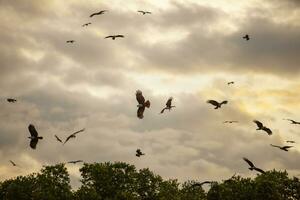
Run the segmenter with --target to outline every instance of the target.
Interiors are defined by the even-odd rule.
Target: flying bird
[[[66,43],[74,43],[76,41],[74,40],[67,40]]]
[[[297,143],[295,141],[287,140],[289,141],[285,141],[288,143]]]
[[[294,121],[296,120],[288,119],[282,119],[285,120],[290,121],[292,125],[293,124],[299,124],[300,126],[300,122]]]
[[[238,121],[225,121],[222,123],[238,123]]]
[[[250,38],[248,34],[247,33],[244,37],[243,35],[243,39],[248,40],[246,41],[250,40]]]
[[[63,143],[61,139],[56,135],[55,136],[56,140],[61,143]]]
[[[82,129],[80,130],[75,132],[68,136],[63,144],[64,144],[72,138],[76,138],[76,134],[77,134],[84,131],[86,129]]]
[[[82,27],[86,27],[90,25],[92,23],[90,22],[88,23],[86,23],[82,25]]]
[[[151,14],[152,13],[148,11],[144,11],[140,10],[136,12],[138,12],[143,14],[143,15],[147,14]]]
[[[280,149],[284,151],[288,151],[288,149],[294,147],[292,146],[281,146],[283,147],[275,145],[271,144],[269,144],[273,147],[275,147]]]
[[[229,82],[226,84],[229,85],[236,83],[233,81]]]
[[[202,185],[207,184],[211,184],[214,182],[212,181],[203,181],[205,182],[195,183],[191,186],[194,187],[202,187]]]
[[[83,162],[83,160],[76,160],[67,162],[68,163],[75,164],[81,162]]]
[[[114,40],[117,38],[123,38],[126,36],[122,35],[108,35],[110,36],[106,36],[105,39],[109,38],[113,38],[111,39]]]
[[[257,120],[252,121],[257,125],[258,128],[255,130],[262,130],[266,132],[267,132],[268,135],[272,135],[272,133],[271,129],[268,128],[263,125],[264,124]]]
[[[145,99],[142,94],[142,91],[138,90],[136,92],[136,100],[137,100],[139,104],[137,106],[138,108],[137,113],[137,117],[141,119],[144,117],[143,114],[145,110],[146,106],[148,109],[150,106],[150,102],[149,100],[145,101]]]
[[[7,100],[9,103],[13,103],[17,102],[17,100],[12,98],[7,98]]]
[[[175,107],[176,106],[172,106],[172,103],[173,97],[171,97],[167,100],[166,105],[166,107],[162,109],[160,113],[162,114],[167,108],[169,111],[173,108],[171,107]]]
[[[250,160],[244,157],[243,160],[248,163],[248,164],[250,167],[251,168],[247,168],[252,171],[253,170],[255,170],[263,174],[265,174],[265,171],[261,169],[256,167]]]
[[[224,101],[220,103],[214,100],[209,100],[206,102],[215,106],[215,109],[221,108],[222,104],[227,104],[228,102],[229,101]]]
[[[136,152],[136,156],[139,157],[144,155],[146,154],[142,153],[140,149],[137,149]]]
[[[10,162],[13,166],[17,166],[16,163],[11,160],[9,160]]]
[[[39,139],[43,139],[43,137],[38,136],[38,133],[35,128],[34,125],[30,124],[28,127],[29,133],[30,131],[31,136],[27,138],[31,139],[30,143],[30,147],[33,149],[36,149],[36,145],[37,145]]]
[[[108,11],[109,10],[101,10],[101,11],[91,14],[90,17],[92,17],[96,15],[101,15]]]

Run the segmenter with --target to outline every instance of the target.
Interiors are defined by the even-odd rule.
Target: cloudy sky
[[[242,157],[247,157],[263,169],[287,170],[292,175],[300,174],[300,127],[281,119],[288,118],[300,120],[300,39],[300,4],[298,0],[250,0],[246,1],[224,0],[126,0],[71,0],[67,1],[53,0],[0,0],[0,89],[1,93],[0,132],[0,180],[35,172],[45,165],[80,159],[90,162],[121,161],[133,164],[140,168],[148,167],[165,178],[176,178],[182,181],[189,179],[200,180],[223,180],[235,173],[251,177],[256,174],[249,171]],[[136,117],[137,104],[134,92],[138,89],[142,90],[145,98],[151,100],[151,107],[145,111],[145,117],[141,120]],[[30,123],[34,124],[44,139],[40,141],[36,150],[30,149],[27,128]],[[54,134],[64,138],[73,132],[83,128],[87,130],[64,146],[55,141]],[[288,153],[272,148],[270,144],[284,145],[286,140],[294,140],[299,143]],[[270,136],[255,130],[254,119],[260,120],[273,130],[274,134]],[[67,165],[75,188],[79,185],[79,165]],[[228,100],[228,104],[218,111],[205,102],[209,99]],[[170,96],[174,97],[175,109],[162,115],[158,114]],[[112,34],[124,34],[126,38],[113,41],[103,37]],[[89,18],[90,14],[105,9],[110,10],[106,14]],[[136,148],[141,148],[147,155],[140,158],[135,157]],[[17,103],[11,104],[5,101],[10,97],[19,99]],[[238,124],[222,124],[226,120],[239,120]],[[137,10],[151,11],[152,15],[140,15]],[[20,167],[12,168],[8,160],[14,160]],[[241,38],[248,32],[252,40],[246,41]],[[66,40],[75,40],[75,44],[66,44]],[[89,27],[81,27],[86,22],[92,22]],[[228,81],[235,81],[235,85],[227,86]]]

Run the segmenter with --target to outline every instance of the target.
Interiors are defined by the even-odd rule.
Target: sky
[[[164,178],[175,178],[182,182],[186,180],[224,180],[236,173],[245,177],[254,177],[256,173],[250,171],[242,158],[247,157],[264,170],[287,170],[291,176],[300,174],[300,125],[293,125],[283,119],[287,118],[300,121],[300,39],[300,0],[250,0],[246,1],[224,0],[72,0],[66,1],[50,0],[0,0],[0,165],[0,180],[36,172],[43,166],[81,159],[90,163],[96,162],[121,161],[133,164],[138,168],[149,168]],[[143,120],[136,118],[137,105],[135,93],[138,89],[142,91],[145,98],[150,100],[152,106],[145,111]],[[44,139],[39,142],[36,150],[30,149],[27,126],[32,123]],[[80,164],[67,166],[73,187],[80,187]],[[84,127],[84,132],[63,146],[54,139],[55,134],[64,139],[70,134]],[[284,152],[269,145],[286,145],[286,140],[293,140],[297,142],[289,152]],[[171,95],[176,108],[162,115],[158,114]],[[255,118],[273,130],[272,137],[256,129]],[[219,101],[228,100],[228,104],[217,110],[205,102],[210,98]],[[112,34],[123,34],[125,38],[113,40],[103,38]],[[106,14],[90,18],[89,15],[100,10],[108,10]],[[139,158],[135,157],[135,151],[139,147],[146,155]],[[137,10],[151,11],[152,15],[141,15]],[[223,124],[227,120],[239,120],[238,124]],[[8,103],[5,98],[17,98],[17,103]],[[12,167],[8,160],[13,160],[20,167]],[[247,41],[241,38],[248,33],[251,39]],[[93,23],[86,28],[81,25],[89,22]],[[67,44],[66,40],[75,40],[74,44]],[[234,80],[233,86],[226,84]]]

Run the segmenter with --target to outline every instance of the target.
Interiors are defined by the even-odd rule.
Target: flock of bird
[[[144,112],[146,108],[150,108],[150,101],[145,99],[143,95],[141,90],[136,90],[136,99],[138,103],[137,116],[140,120],[144,118]],[[39,135],[34,125],[30,124],[28,128],[30,135],[28,138],[30,139],[30,146],[32,149],[36,149],[39,140],[43,139],[43,137]],[[54,136],[58,142],[62,143],[62,145],[66,144],[70,139],[76,138],[76,135],[86,130],[82,129],[75,132],[70,135],[63,141],[59,136],[55,135]],[[257,125],[257,130],[265,131],[268,135],[272,135],[272,130],[264,125],[263,123],[257,120],[252,121]],[[221,109],[225,105],[229,102],[226,100],[219,102],[215,100],[207,100],[207,103],[212,105],[216,109]],[[257,171],[261,173],[265,173],[265,171],[255,166],[249,159],[244,157],[243,159],[249,166],[249,170],[253,170]],[[160,114],[163,114],[165,110],[170,110],[175,107],[172,104],[173,97],[170,97],[167,101],[165,105],[160,112]],[[270,144],[273,147],[278,148],[283,151],[287,151],[294,146],[281,146]],[[109,35],[103,38],[107,39],[110,38],[114,40],[118,38],[123,38],[126,36],[119,34],[115,35]],[[89,16],[91,18],[100,15],[102,15],[108,12],[108,10],[101,10],[101,11],[93,13]],[[141,149],[136,149],[136,156],[139,157],[146,155],[144,154]],[[213,183],[210,181],[205,181],[201,183],[195,183],[194,186],[201,186],[205,184]],[[152,14],[152,13],[148,11],[138,10],[137,12],[143,15]],[[8,103],[15,103],[18,101],[13,98],[7,98]],[[291,122],[291,124],[296,124],[300,125],[300,122],[295,121],[291,119],[282,119],[287,120]],[[75,163],[83,162],[83,160],[76,160],[67,162],[68,163],[77,164]],[[250,41],[250,36],[247,34],[241,38]],[[232,120],[230,121],[225,121],[222,123],[238,123],[238,121]],[[88,27],[93,23],[89,22],[82,25],[82,27]],[[65,42],[70,44],[75,43],[75,40],[68,40]],[[235,84],[234,80],[227,83],[228,86]],[[14,166],[18,165],[10,159],[10,163]],[[285,141],[288,143],[297,143],[294,141]]]

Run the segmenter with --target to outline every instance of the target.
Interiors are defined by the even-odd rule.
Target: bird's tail
[[[43,137],[38,137],[38,139],[43,139]]]
[[[145,107],[149,108],[150,106],[150,101],[148,100],[144,103]]]

